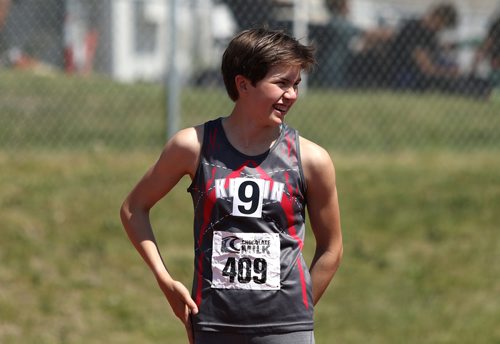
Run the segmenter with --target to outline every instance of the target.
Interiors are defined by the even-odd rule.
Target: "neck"
[[[226,135],[230,143],[239,151],[247,155],[258,155],[266,152],[278,138],[281,130],[280,126],[260,126],[253,120],[247,116],[239,116],[234,113],[223,119],[222,124]]]

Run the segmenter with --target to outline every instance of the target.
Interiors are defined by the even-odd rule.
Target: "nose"
[[[285,91],[284,96],[285,97],[288,99],[296,99],[298,96],[298,88],[295,86],[291,86]]]

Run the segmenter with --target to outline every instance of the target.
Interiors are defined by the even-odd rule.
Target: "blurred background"
[[[500,212],[500,2],[496,0],[415,1],[403,0],[98,0],[0,0],[0,221],[0,343],[186,343],[182,327],[173,316],[149,272],[127,240],[117,215],[120,204],[134,184],[157,158],[168,137],[181,128],[229,114],[232,104],[225,92],[220,73],[220,57],[232,36],[245,28],[265,26],[283,30],[316,47],[318,66],[303,77],[299,100],[287,119],[307,138],[327,148],[336,164],[345,242],[344,262],[316,312],[316,343],[500,343],[500,265]],[[185,190],[190,180],[185,180],[152,211],[153,224],[167,264],[174,275],[190,288],[192,275],[192,206]],[[311,261],[314,247],[314,237],[309,231],[304,254]]]
[[[217,106],[224,98],[219,68],[221,55],[230,38],[238,31],[253,26],[266,26],[288,31],[306,43],[314,44],[317,48],[318,65],[303,84],[303,92],[341,94],[347,91],[361,92],[358,104],[363,104],[363,97],[378,92],[399,97],[434,94],[444,95],[444,103],[452,96],[458,100],[477,100],[476,106],[498,102],[498,86],[500,78],[500,28],[498,0],[460,1],[444,4],[434,1],[422,1],[417,4],[411,1],[313,0],[296,2],[283,0],[235,1],[196,0],[156,1],[131,1],[125,0],[103,1],[53,0],[42,2],[27,0],[2,0],[0,19],[0,60],[4,79],[11,77],[15,79],[3,93],[1,143],[13,148],[29,145],[30,140],[44,146],[110,144],[116,146],[158,143],[181,127],[195,124],[219,111]],[[30,119],[26,111],[9,107],[19,92],[36,92],[34,79],[42,82],[48,78],[61,78],[61,82],[101,81],[99,94],[121,94],[117,88],[141,84],[158,93],[158,101],[138,98],[133,101],[138,124],[122,120],[125,112],[113,108],[117,102],[109,102],[98,133],[88,118],[97,114],[85,114],[79,99],[90,97],[96,88],[64,87],[44,102],[45,107],[55,103],[61,116],[52,113],[26,135],[23,123]],[[448,109],[438,101],[439,109],[434,115],[451,127],[449,134],[461,146],[490,144],[493,137],[467,137],[468,124],[455,116],[450,119],[441,115]],[[407,122],[406,127],[392,133],[391,139],[407,142],[409,146],[428,143],[427,138],[418,138],[419,129]],[[351,149],[360,144],[358,136],[340,136],[331,148]],[[293,123],[301,123],[306,132],[329,129],[329,125],[317,126],[303,115]],[[196,99],[199,91],[206,95],[206,90],[218,95],[201,101]],[[88,99],[87,107],[97,103],[97,99]],[[404,122],[407,117],[402,112],[397,120]],[[370,114],[363,121],[378,121]],[[323,108],[317,103],[318,110],[327,112],[328,104]],[[376,137],[363,137],[367,144]],[[189,106],[183,106],[182,99],[188,99]],[[47,135],[54,131],[65,131],[56,135]],[[42,142],[37,137],[50,136]],[[334,116],[329,116],[323,121],[331,121]],[[476,122],[482,120],[475,117],[471,121]],[[365,116],[358,111],[355,116]]]

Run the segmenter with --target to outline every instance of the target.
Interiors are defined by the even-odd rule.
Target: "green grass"
[[[336,164],[344,233],[345,255],[341,269],[316,310],[316,343],[500,343],[500,264],[500,211],[500,119],[500,103],[494,100],[487,102],[430,94],[415,95],[384,92],[329,92],[309,89],[290,114],[290,123],[299,128],[303,135],[325,146],[332,154]],[[184,330],[171,312],[154,279],[128,241],[119,221],[118,209],[127,192],[157,157],[165,138],[164,90],[158,85],[128,85],[101,78],[81,78],[0,70],[0,217],[2,221],[0,249],[0,343],[185,343]],[[172,274],[190,287],[192,276],[192,204],[186,190],[189,180],[185,180],[152,210],[152,219],[161,248]],[[229,112],[231,104],[222,90],[191,89],[183,93],[183,126],[193,125]],[[308,231],[304,255],[310,262],[314,242]]]
[[[316,343],[494,343],[499,341],[500,293],[500,236],[498,232],[500,200],[500,161],[494,153],[461,154],[453,153],[407,153],[403,154],[354,155],[335,154],[345,245],[344,261],[333,283],[316,310]],[[0,216],[2,223],[0,309],[1,314],[0,343],[185,343],[182,328],[169,309],[151,274],[127,240],[119,222],[118,207],[129,189],[155,159],[158,152],[119,154],[113,151],[40,153],[21,152],[0,154]],[[192,205],[186,190],[188,181],[184,180],[152,213],[153,222],[164,256],[174,276],[190,286],[192,271]],[[307,233],[305,255],[310,262],[313,243],[312,234]]]

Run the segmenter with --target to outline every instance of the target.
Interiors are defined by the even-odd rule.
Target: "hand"
[[[159,276],[157,280],[160,287],[167,299],[175,315],[181,320],[185,327],[190,344],[194,343],[192,327],[190,315],[198,313],[198,308],[193,299],[192,299],[188,290],[181,282]]]

